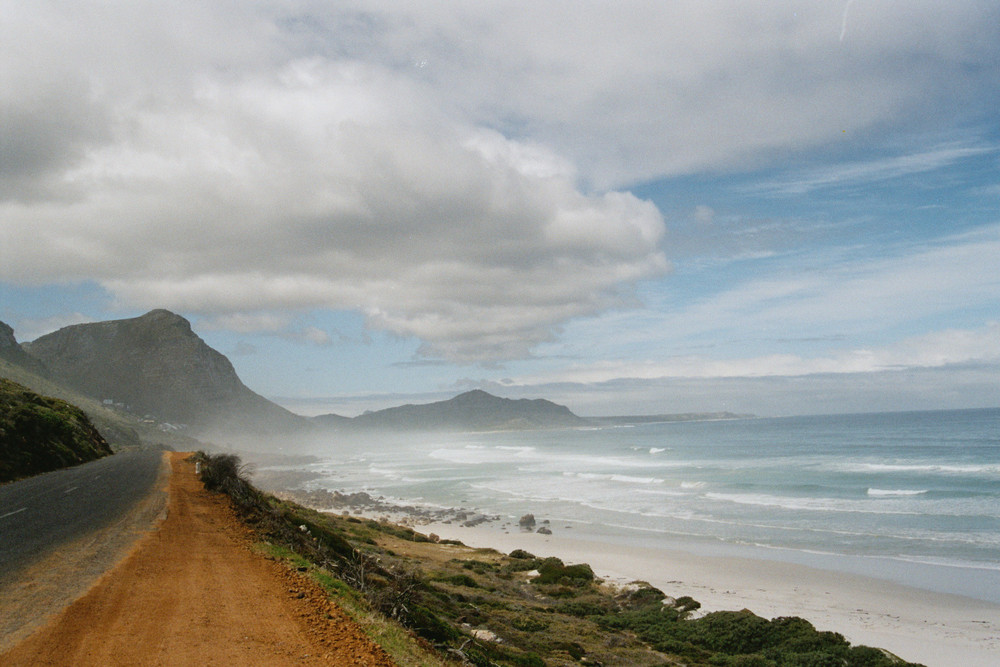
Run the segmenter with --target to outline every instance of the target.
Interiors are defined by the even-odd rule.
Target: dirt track
[[[3,665],[72,665],[77,666],[142,665],[353,665],[392,666],[392,660],[372,642],[311,581],[249,551],[248,531],[234,516],[225,499],[204,491],[185,455],[173,453],[167,518],[159,528],[141,540],[132,553],[88,592],[49,623],[0,658]]]

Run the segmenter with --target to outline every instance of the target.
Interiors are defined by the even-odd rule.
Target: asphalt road
[[[0,487],[0,579],[15,572],[63,544],[102,528],[121,518],[141,499],[151,492],[163,460],[163,453],[157,450],[118,453],[93,462],[36,476]]]

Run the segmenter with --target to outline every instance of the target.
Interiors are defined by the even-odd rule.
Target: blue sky
[[[1000,406],[1000,38],[1000,8],[989,2],[714,2],[558,3],[254,2],[232,7],[175,4],[17,3],[0,0],[0,101],[5,119],[0,135],[0,315],[23,342],[68,324],[134,316],[161,306],[184,315],[207,342],[227,355],[249,387],[300,412],[358,414],[361,410],[438,399],[475,387],[512,397],[548,397],[585,414],[734,410],[767,415]]]

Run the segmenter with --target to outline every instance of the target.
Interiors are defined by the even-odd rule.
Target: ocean
[[[336,436],[315,453],[322,458],[309,469],[319,476],[308,486],[350,492],[362,490],[406,504],[470,509],[514,522],[528,512],[562,535],[617,544],[690,550],[699,553],[780,560],[880,578],[929,590],[959,594],[1000,603],[1000,409],[981,409],[661,423],[570,430],[424,435],[382,435],[362,440]]]

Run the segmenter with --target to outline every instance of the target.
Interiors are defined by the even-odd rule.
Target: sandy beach
[[[709,556],[685,551],[617,546],[562,534],[546,535],[491,525],[464,527],[457,524],[434,523],[420,527],[421,532],[434,533],[445,539],[458,539],[470,546],[495,548],[506,553],[519,547],[540,556],[556,556],[568,563],[587,562],[602,578],[621,583],[643,579],[674,597],[688,595],[701,602],[703,611],[748,609],[763,617],[799,616],[808,620],[819,629],[839,632],[853,643],[885,648],[909,661],[922,663],[930,667],[994,667],[1000,663],[1000,605],[964,597],[924,591],[876,579],[770,560]]]

